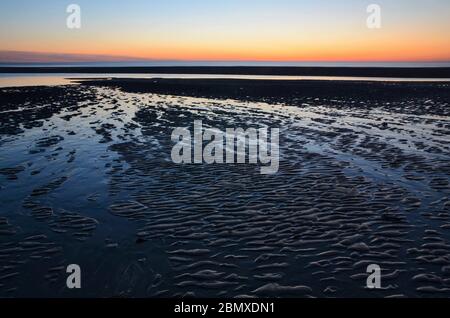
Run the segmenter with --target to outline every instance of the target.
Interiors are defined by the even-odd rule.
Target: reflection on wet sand
[[[231,99],[182,96],[190,94],[141,92],[104,85],[10,88],[1,89],[0,123],[0,296],[137,296],[160,297],[174,296],[233,297],[237,296],[344,297],[344,296],[450,296],[450,120],[447,85],[435,84],[431,96],[388,99],[376,102],[360,95],[306,97],[293,103],[289,98],[259,100],[244,93]],[[176,165],[170,159],[172,128],[193,126],[194,120],[202,120],[205,127],[280,127],[280,167],[277,175],[263,176],[255,165]],[[83,274],[83,288],[80,292],[65,289],[65,265],[80,264]],[[382,269],[382,290],[369,290],[365,287],[368,264],[379,264]]]

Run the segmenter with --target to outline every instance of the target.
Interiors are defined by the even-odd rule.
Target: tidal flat
[[[242,80],[222,79],[122,79],[89,79],[75,85],[0,88],[0,297],[450,297],[450,83],[441,83]],[[195,120],[202,120],[204,127],[275,127],[280,128],[280,156],[278,173],[271,175],[260,175],[260,166],[247,164],[176,165],[171,159],[171,132],[178,127],[192,127]],[[66,289],[66,266],[78,263],[82,274],[82,289]],[[382,269],[382,289],[366,289],[367,267],[377,263]]]

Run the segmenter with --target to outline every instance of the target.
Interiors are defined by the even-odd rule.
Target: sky
[[[335,62],[430,61],[450,61],[450,0],[444,0],[212,0],[38,0],[0,0],[0,62],[16,62],[31,61],[36,62],[136,60],[235,61]],[[369,29],[366,24],[367,16],[367,6],[373,3],[381,5],[381,29]],[[69,29],[66,25],[67,14],[66,9],[73,2],[81,7],[81,29]]]

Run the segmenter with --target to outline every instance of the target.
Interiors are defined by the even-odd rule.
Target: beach
[[[359,297],[450,297],[450,87],[448,82],[404,82],[218,79],[149,79],[127,78],[75,80],[79,85],[19,87],[0,88],[0,297]],[[280,129],[279,171],[273,175],[261,175],[257,164],[175,164],[171,159],[171,132],[178,127],[193,127],[194,120],[201,120],[205,126],[224,130],[228,127],[275,127]],[[83,270],[83,290],[65,290],[66,264],[79,264]],[[367,266],[378,263],[382,270],[382,288],[373,290],[366,287]],[[405,73],[376,73],[372,76],[409,76]],[[443,72],[429,77],[445,77]]]

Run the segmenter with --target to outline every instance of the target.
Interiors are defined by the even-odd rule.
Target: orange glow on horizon
[[[96,55],[108,56],[112,59],[126,57],[130,59],[143,60],[203,61],[219,61],[292,62],[440,62],[450,62],[450,40],[441,36],[428,36],[424,33],[413,36],[405,36],[402,32],[379,35],[375,33],[370,35],[357,33],[350,36],[346,34],[334,37],[325,36],[320,33],[313,33],[293,41],[289,36],[266,39],[254,38],[248,41],[246,37],[238,37],[221,41],[214,39],[186,39],[182,41],[167,41],[163,38],[145,41],[146,35],[128,37],[124,43],[123,37],[108,37],[100,41],[95,41],[90,37],[73,41],[73,39],[61,39],[56,47],[52,41],[32,41],[12,43],[6,50],[42,53],[63,54],[76,54],[89,56]],[[55,47],[59,48],[63,47],[64,51],[51,49]],[[417,37],[422,38],[418,42]]]
[[[63,45],[65,51],[47,50],[51,46],[46,43],[35,43],[33,52],[67,54],[100,55],[115,57],[129,57],[133,59],[161,60],[200,61],[252,61],[295,62],[415,62],[438,61],[450,61],[450,40],[427,38],[419,42],[413,39],[408,39],[391,36],[387,38],[357,38],[350,40],[319,40],[294,43],[286,39],[279,39],[270,43],[235,41],[231,43],[213,43],[192,41],[187,43],[161,43],[149,44],[144,41],[134,40],[124,45],[113,40],[106,41],[98,44],[89,42]],[[27,51],[28,45],[22,45],[18,50]]]

